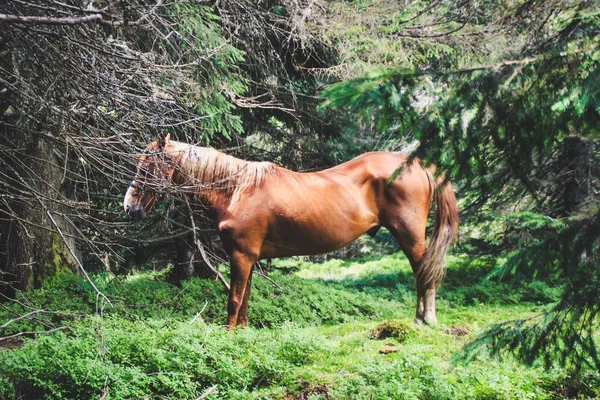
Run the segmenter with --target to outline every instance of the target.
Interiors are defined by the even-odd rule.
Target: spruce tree
[[[549,310],[534,317],[495,325],[467,347],[466,359],[487,347],[493,353],[512,352],[528,364],[541,357],[548,365],[557,362],[579,371],[591,367],[600,370],[600,361],[593,333],[600,307],[598,300],[600,293],[600,210],[597,203],[598,183],[598,122],[600,115],[600,17],[592,2],[519,2],[505,12],[503,19],[511,21],[511,28],[503,31],[504,39],[523,44],[504,52],[505,59],[482,64],[464,62],[455,68],[403,69],[373,69],[366,76],[331,85],[325,92],[323,107],[346,110],[372,122],[377,132],[397,135],[419,144],[412,154],[427,163],[434,162],[461,188],[464,209],[505,210],[508,203],[520,211],[506,221],[532,239],[519,241],[504,249],[507,259],[497,270],[500,275],[516,271],[550,271],[565,283],[560,301]]]

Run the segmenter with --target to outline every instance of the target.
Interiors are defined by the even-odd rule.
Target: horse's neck
[[[262,179],[262,172],[257,169],[256,163],[242,160],[220,152],[214,149],[190,145],[184,143],[174,142],[171,152],[172,157],[176,162],[178,168],[181,173],[181,182],[176,182],[183,185],[188,193],[199,200],[219,214],[223,213],[239,195],[240,190]]]

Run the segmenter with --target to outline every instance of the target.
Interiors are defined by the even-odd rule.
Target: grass
[[[126,277],[99,275],[94,278],[101,290],[112,298],[115,307],[97,311],[96,296],[88,284],[76,275],[63,275],[12,304],[5,304],[0,313],[0,325],[33,307],[49,311],[7,325],[0,335],[65,327],[58,331],[26,338],[15,346],[0,348],[0,398],[43,398],[72,399],[99,398],[105,393],[105,399],[146,398],[197,398],[216,383],[217,389],[208,398],[229,399],[517,399],[592,398],[600,395],[598,374],[590,373],[585,382],[574,379],[559,368],[524,367],[509,357],[499,360],[483,354],[467,365],[455,361],[463,346],[490,323],[526,316],[541,311],[555,300],[561,290],[541,282],[496,282],[483,279],[492,266],[489,261],[451,256],[445,284],[438,297],[438,326],[413,326],[414,304],[413,276],[405,259],[398,255],[381,255],[354,260],[329,260],[315,264],[304,258],[278,260],[271,276],[283,289],[276,288],[267,280],[255,277],[249,311],[252,327],[230,333],[220,325],[225,317],[226,296],[218,282],[192,279],[179,288],[164,281],[161,273],[141,273]],[[396,334],[376,335],[384,328]]]

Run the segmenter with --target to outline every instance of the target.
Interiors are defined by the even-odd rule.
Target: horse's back
[[[428,191],[426,175],[418,163],[413,163],[395,179],[390,180],[396,171],[407,162],[407,156],[396,153],[373,152],[365,154],[347,162],[326,170],[308,173],[298,173],[279,167],[257,187],[246,192],[232,210],[238,221],[246,220],[254,225],[252,231],[264,230],[265,234],[260,257],[273,257],[302,254],[318,254],[338,249],[348,244],[370,229],[378,225],[389,226],[388,219],[398,217],[397,207],[407,206],[412,209],[424,209],[420,204],[412,205],[416,197],[425,197],[425,217],[428,206]],[[257,225],[264,225],[263,229],[257,229]]]
[[[430,189],[431,183],[428,171],[421,166],[419,159],[415,158],[409,161],[409,157],[404,154],[393,152],[370,152],[361,155],[347,162],[321,172],[330,175],[350,178],[356,185],[369,185],[376,191],[375,195],[381,201],[387,201],[396,202],[402,200],[408,200],[416,196],[420,198],[412,201],[429,203],[431,193]]]
[[[370,152],[359,156],[351,161],[322,172],[333,176],[348,177],[360,191],[362,197],[377,217],[378,225],[384,226],[393,232],[420,231],[424,232],[429,209],[433,196],[433,179],[430,171],[422,167],[419,159],[415,158],[411,160],[407,155],[390,152]]]
[[[354,176],[367,176],[373,179],[382,178],[389,179],[396,170],[406,163],[408,156],[400,153],[390,152],[369,152],[360,155],[346,162],[319,172],[326,174],[341,174],[346,175],[351,174]]]

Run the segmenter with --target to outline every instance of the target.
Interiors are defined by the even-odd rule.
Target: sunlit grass
[[[54,398],[97,398],[107,381],[113,398],[141,398],[161,396],[165,398],[197,398],[209,387],[217,385],[213,398],[242,399],[472,399],[533,399],[556,398],[569,378],[564,370],[522,366],[508,356],[500,360],[483,353],[468,365],[454,363],[462,347],[492,323],[532,315],[552,304],[555,289],[541,282],[502,283],[485,279],[489,260],[473,260],[458,256],[449,257],[447,275],[437,300],[438,325],[417,327],[412,323],[416,302],[411,268],[401,253],[346,261],[335,259],[314,263],[303,257],[276,261],[270,276],[279,286],[255,276],[249,311],[251,328],[229,332],[223,328],[227,296],[219,282],[193,279],[178,287],[165,282],[161,273],[141,273],[122,278],[100,277],[97,282],[101,290],[114,299],[117,307],[105,310],[102,316],[95,314],[94,292],[80,276],[66,275],[49,282],[43,289],[29,293],[31,304],[50,311],[68,308],[79,312],[76,316],[44,316],[46,322],[68,326],[68,330],[26,340],[24,347],[12,350],[0,349],[0,395],[47,395]],[[375,327],[386,321],[410,327],[403,341],[393,338],[377,339],[371,335]],[[47,328],[32,321],[24,320],[11,325],[11,329],[42,330]],[[0,323],[9,318],[0,313]]]
[[[294,258],[278,260],[274,263],[276,267],[287,267],[294,265],[300,270],[295,274],[299,277],[305,279],[319,279],[327,281],[337,281],[367,279],[376,276],[392,274],[397,275],[402,271],[406,273],[411,271],[408,261],[402,254],[394,254],[374,257],[373,259],[365,258],[358,260],[352,260],[332,259],[319,263],[313,263],[301,258]]]

